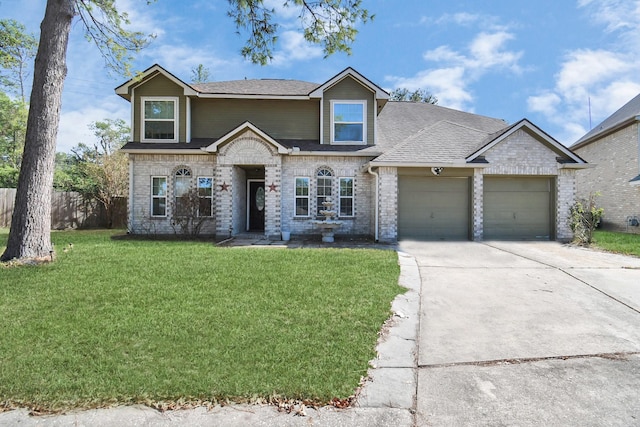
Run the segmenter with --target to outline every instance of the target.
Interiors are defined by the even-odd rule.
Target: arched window
[[[189,215],[189,193],[191,185],[191,171],[186,168],[179,168],[175,174],[174,187],[175,209],[174,214],[180,216]]]
[[[317,206],[317,215],[321,216],[320,211],[326,209],[323,204],[327,198],[332,196],[332,178],[333,176],[332,171],[326,168],[318,169],[317,175],[316,188],[317,200],[316,198]]]

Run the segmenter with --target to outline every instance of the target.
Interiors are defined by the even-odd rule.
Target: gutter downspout
[[[379,176],[377,172],[373,172],[371,165],[369,163],[368,169],[368,173],[375,176],[375,211],[374,216],[375,224],[374,237],[376,244],[379,240]]]

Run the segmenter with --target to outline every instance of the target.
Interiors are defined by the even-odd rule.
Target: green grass
[[[52,232],[58,255],[54,264],[0,268],[0,404],[36,405],[46,409],[99,406],[110,403],[122,403],[185,400],[224,400],[240,401],[277,396],[323,402],[351,395],[374,357],[377,335],[390,310],[390,301],[403,290],[397,284],[399,268],[393,251],[333,249],[305,250],[219,248],[204,242],[113,240],[109,231]],[[6,244],[7,232],[0,230],[0,249]],[[59,249],[73,241],[73,248],[66,253]]]
[[[640,257],[640,234],[633,234],[627,233],[596,230],[594,233],[594,243],[596,247],[606,251],[629,255],[632,255]]]

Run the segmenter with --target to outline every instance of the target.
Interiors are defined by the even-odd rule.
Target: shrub
[[[583,198],[576,201],[570,210],[570,225],[574,235],[574,242],[578,244],[588,246],[592,243],[593,233],[600,221],[604,213],[604,209],[596,205],[596,198],[599,194],[590,193],[588,198]]]

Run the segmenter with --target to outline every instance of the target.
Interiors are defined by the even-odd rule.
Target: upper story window
[[[142,141],[173,142],[178,142],[178,98],[174,97],[141,97],[142,111],[141,137]]]
[[[366,144],[367,137],[366,134],[366,101],[345,101],[331,100],[331,139],[332,143],[343,144]]]

